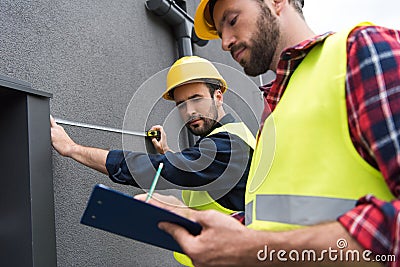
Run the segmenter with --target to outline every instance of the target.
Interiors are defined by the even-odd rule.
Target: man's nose
[[[186,113],[189,117],[190,116],[196,113],[196,109],[194,104],[192,103],[190,102],[192,101],[187,101],[186,106]]]
[[[232,46],[236,43],[237,40],[236,40],[235,36],[228,31],[226,31],[222,36],[221,41],[222,49],[225,51],[230,51]]]

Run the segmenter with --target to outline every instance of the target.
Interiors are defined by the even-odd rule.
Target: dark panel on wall
[[[2,174],[0,181],[0,227],[1,231],[0,248],[0,254],[1,264],[5,266],[56,266],[56,252],[53,191],[49,122],[49,94],[40,92],[29,88],[26,83],[19,82],[0,75],[0,145],[1,149],[0,160],[0,167]]]

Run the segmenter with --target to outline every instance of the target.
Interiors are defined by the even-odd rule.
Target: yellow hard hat
[[[186,56],[177,60],[171,67],[168,72],[167,77],[167,88],[163,94],[163,98],[169,100],[173,100],[169,93],[173,89],[185,83],[192,81],[204,79],[215,79],[221,83],[221,92],[224,93],[228,87],[226,82],[215,67],[211,62],[203,58],[196,56]]]
[[[215,4],[216,0],[202,0],[197,8],[194,19],[194,27],[196,35],[200,38],[204,40],[210,40],[217,39],[219,38],[212,16],[211,16],[209,7],[210,3],[208,2],[213,2],[213,4]]]
[[[212,9],[215,4],[217,0],[201,0],[196,10],[194,20],[194,28],[196,35],[200,38],[204,40],[211,40],[220,38],[216,29],[215,24],[213,20],[212,14],[212,10],[210,10],[210,5]],[[298,0],[294,3],[298,3],[300,5],[300,9],[304,7],[304,0]]]

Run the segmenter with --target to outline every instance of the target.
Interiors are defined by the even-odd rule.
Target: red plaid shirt
[[[355,208],[337,219],[363,247],[372,251],[377,255],[395,255],[397,262],[386,262],[391,266],[400,266],[400,119],[400,31],[393,30],[380,27],[370,26],[356,28],[348,37],[347,52],[346,98],[350,136],[357,151],[368,163],[381,171],[389,188],[397,199],[389,203],[379,200],[372,196],[365,196],[360,199]],[[268,85],[261,87],[264,94],[266,105],[262,118],[262,122],[278,104],[286,88],[291,75],[314,45],[321,42],[332,33],[327,33],[301,43],[284,51],[278,64],[275,81]]]

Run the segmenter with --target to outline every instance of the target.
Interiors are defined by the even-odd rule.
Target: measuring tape
[[[141,136],[151,138],[155,138],[160,141],[161,136],[161,132],[158,130],[151,130],[143,132],[123,130],[115,128],[101,126],[84,123],[70,121],[59,118],[54,118],[56,122],[57,123],[65,125],[68,125],[80,127],[93,129],[105,131],[131,135],[137,136]]]

